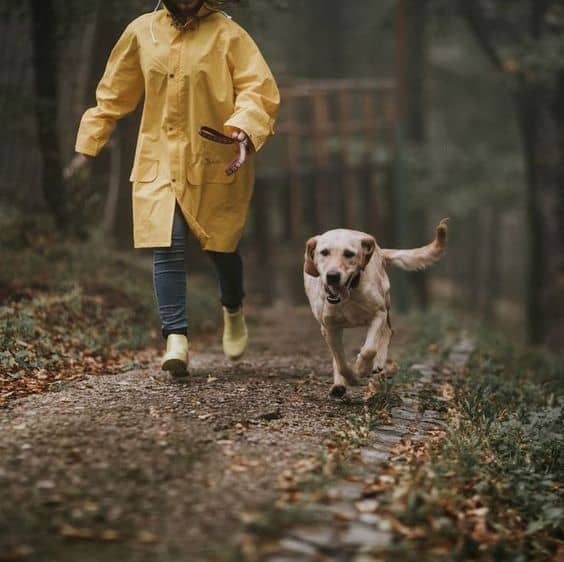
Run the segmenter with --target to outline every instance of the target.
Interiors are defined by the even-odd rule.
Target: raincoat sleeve
[[[273,128],[280,101],[279,91],[271,71],[253,40],[242,28],[237,28],[238,33],[231,40],[228,52],[228,61],[231,71],[235,94],[235,111],[225,124],[226,133],[230,134],[235,128],[243,130],[249,137],[257,151],[261,148],[269,136],[273,134]]]
[[[129,26],[118,41],[112,51],[103,76],[96,90],[97,106],[87,110],[83,116],[79,129],[75,148],[77,152],[91,156],[96,156],[107,143],[118,119],[133,111],[139,103],[144,91],[144,80],[139,60],[137,38]]]

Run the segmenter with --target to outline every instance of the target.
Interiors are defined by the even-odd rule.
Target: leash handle
[[[232,138],[227,136],[220,132],[210,127],[202,126],[199,130],[199,135],[206,139],[216,143],[225,144],[235,144],[236,140]]]

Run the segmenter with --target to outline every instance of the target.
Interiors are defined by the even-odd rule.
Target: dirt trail
[[[249,311],[252,348],[244,360],[234,365],[224,360],[218,343],[199,343],[193,351],[192,374],[186,384],[173,383],[154,366],[149,369],[104,377],[90,377],[56,392],[21,399],[0,412],[0,560],[17,559],[46,562],[189,561],[213,558],[226,559],[243,528],[244,514],[276,500],[279,475],[303,459],[315,457],[342,426],[347,413],[361,411],[360,389],[355,389],[348,400],[336,402],[326,398],[331,382],[329,356],[311,314],[307,308],[279,308]],[[349,337],[349,353],[358,349],[362,331]],[[394,345],[402,341],[401,328]]]

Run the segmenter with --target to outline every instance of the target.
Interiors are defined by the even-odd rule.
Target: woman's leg
[[[153,255],[153,274],[154,288],[160,316],[162,333],[165,338],[172,334],[187,334],[186,300],[186,280],[185,249],[187,234],[187,225],[178,205],[176,205],[172,233],[172,245],[168,248],[155,248]]]
[[[216,269],[219,281],[220,295],[221,304],[230,311],[234,311],[240,308],[242,304],[244,296],[243,277],[243,265],[241,257],[238,250],[232,253],[223,253],[210,251],[206,252],[212,261]]]
[[[221,302],[224,308],[224,329],[222,342],[225,355],[234,361],[243,355],[248,345],[248,332],[242,307],[242,302],[244,297],[243,282],[243,267],[240,254],[237,252],[231,253],[207,252],[216,267],[219,280]]]

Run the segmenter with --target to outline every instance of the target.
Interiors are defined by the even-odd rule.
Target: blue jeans
[[[155,294],[160,314],[162,333],[165,338],[170,334],[186,334],[188,327],[186,311],[186,274],[185,251],[186,243],[189,230],[181,211],[177,204],[175,211],[172,232],[172,247],[156,248],[153,253],[153,278]],[[221,304],[231,310],[238,309],[241,305],[244,297],[243,282],[243,267],[241,257],[238,251],[231,253],[226,253],[207,251],[206,253],[211,259],[216,269],[219,281],[220,297]]]

